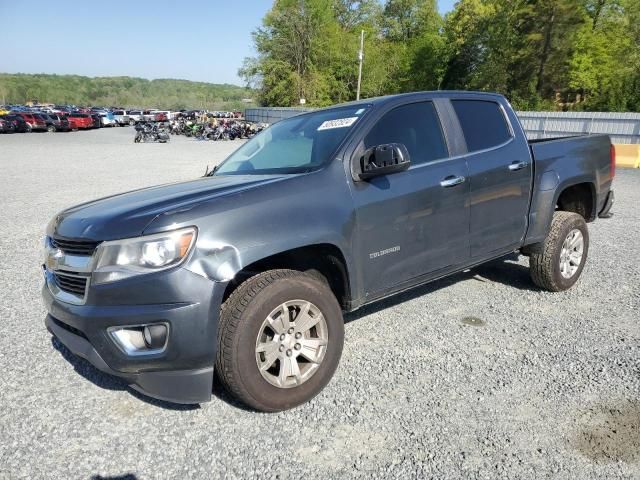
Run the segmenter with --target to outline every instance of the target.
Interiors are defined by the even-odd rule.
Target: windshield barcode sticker
[[[354,124],[358,117],[350,117],[346,118],[339,119],[326,121],[321,124],[317,129],[317,131],[340,128],[349,127]]]

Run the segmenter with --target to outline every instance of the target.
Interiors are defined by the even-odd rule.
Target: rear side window
[[[400,143],[405,145],[409,153],[412,165],[420,164],[447,157],[448,153],[437,113],[432,102],[421,102],[401,106],[389,111],[383,116],[366,136],[364,140],[365,148],[391,143]]]
[[[470,152],[492,148],[504,143],[511,138],[511,133],[499,104],[493,101],[473,100],[452,100],[452,104],[461,126],[466,142],[469,153]]]

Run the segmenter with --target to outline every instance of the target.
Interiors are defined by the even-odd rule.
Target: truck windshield
[[[227,158],[215,171],[215,175],[280,174],[302,173],[316,169],[329,161],[332,155],[348,133],[365,113],[367,108],[360,106],[336,108],[298,116],[283,120],[273,125],[254,137]]]

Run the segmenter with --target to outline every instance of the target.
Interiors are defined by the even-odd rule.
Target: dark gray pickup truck
[[[273,411],[288,409],[311,399],[328,383],[337,367],[343,346],[343,314],[391,295],[517,251],[529,256],[532,281],[541,288],[559,292],[575,284],[586,262],[589,243],[587,223],[608,214],[613,201],[614,162],[609,137],[598,135],[528,142],[514,112],[504,97],[492,94],[460,92],[424,92],[384,97],[331,107],[280,121],[249,141],[203,178],[148,188],[92,201],[56,214],[47,228],[43,294],[48,313],[46,326],[67,348],[103,371],[123,378],[136,390],[153,397],[183,404],[209,401],[215,376],[238,399],[256,410]]]

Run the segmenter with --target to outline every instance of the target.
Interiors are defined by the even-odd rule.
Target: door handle
[[[516,171],[524,168],[528,166],[528,162],[520,161],[513,161],[508,167],[510,171]]]
[[[440,183],[441,186],[445,188],[452,187],[461,184],[465,182],[465,177],[463,176],[455,176],[451,175],[443,179]]]

